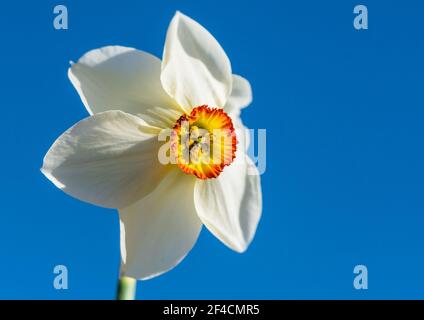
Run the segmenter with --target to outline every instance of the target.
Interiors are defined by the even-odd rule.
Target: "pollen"
[[[187,174],[192,174],[201,179],[217,178],[225,167],[231,164],[235,158],[237,140],[234,127],[231,118],[221,109],[217,108],[213,108],[203,105],[195,108],[188,114],[183,114],[175,123],[171,136],[171,153],[176,163],[183,172]]]

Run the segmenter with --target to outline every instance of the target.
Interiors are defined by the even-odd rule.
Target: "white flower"
[[[232,73],[229,59],[219,44],[209,32],[189,17],[177,12],[168,28],[162,61],[150,54],[135,49],[118,46],[111,46],[90,51],[69,69],[69,77],[91,116],[77,123],[58,138],[45,156],[42,171],[56,186],[71,196],[99,206],[118,209],[121,225],[122,272],[127,276],[142,279],[154,277],[175,267],[187,254],[196,242],[202,226],[206,226],[216,237],[233,250],[244,252],[254,236],[262,208],[260,177],[255,166],[245,153],[248,144],[246,131],[239,117],[240,109],[251,103],[251,90],[248,81]],[[165,142],[157,138],[163,129],[180,128],[181,119],[187,119],[190,133],[200,129],[209,130],[224,127],[236,132],[237,146],[235,138],[227,145],[215,144],[230,157],[225,165],[183,163],[180,157],[181,141],[173,140],[178,164],[162,165],[158,159],[158,153]]]

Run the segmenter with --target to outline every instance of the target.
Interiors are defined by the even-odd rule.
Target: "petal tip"
[[[249,244],[248,243],[238,244],[234,244],[234,243],[230,246],[231,245],[227,245],[229,248],[236,252],[240,254],[242,254],[246,252],[249,246]]]
[[[174,13],[174,18],[185,18],[188,16],[186,15],[179,10],[176,10],[175,15]]]
[[[49,180],[58,188],[61,190],[63,190],[66,186],[55,177],[53,175],[51,171],[47,169],[43,166],[40,170],[43,175]]]

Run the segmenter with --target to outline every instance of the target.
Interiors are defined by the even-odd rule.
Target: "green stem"
[[[134,300],[136,291],[136,279],[124,276],[122,276],[119,280],[118,284],[117,295],[117,300]]]

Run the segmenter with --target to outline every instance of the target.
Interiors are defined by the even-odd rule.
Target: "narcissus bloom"
[[[254,236],[262,208],[260,177],[256,167],[246,154],[248,136],[240,118],[240,109],[251,103],[251,90],[248,81],[232,73],[229,59],[215,38],[197,22],[177,11],[168,28],[162,61],[149,53],[120,46],[110,46],[90,51],[69,69],[69,77],[91,116],[75,124],[58,138],[45,156],[42,171],[56,186],[75,198],[103,207],[118,209],[121,225],[122,274],[139,279],[148,279],[170,270],[184,258],[194,245],[203,225],[227,246],[238,252],[244,252]],[[170,133],[168,140],[160,137],[167,129]],[[163,159],[168,157],[171,161],[164,163]],[[217,133],[224,133],[218,139]]]

